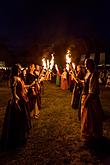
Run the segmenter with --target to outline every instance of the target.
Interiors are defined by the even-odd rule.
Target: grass
[[[104,122],[104,135],[107,140],[102,144],[96,147],[83,146],[83,145],[80,139],[80,123],[78,120],[77,110],[73,110],[70,105],[71,99],[71,93],[67,90],[68,91],[63,91],[58,87],[55,86],[55,84],[49,82],[45,82],[45,87],[44,94],[42,94],[42,110],[38,120],[32,119],[32,130],[25,147],[19,148],[15,151],[7,152],[0,152],[0,165],[16,165],[14,164],[21,165],[75,165],[99,165],[103,164],[109,160],[110,156],[110,147],[109,143],[110,135],[110,94],[109,95],[110,89],[104,90],[101,94],[101,99],[104,109],[106,115],[106,119]],[[1,133],[2,125],[4,116],[5,108],[10,94],[8,89],[5,87],[0,89],[0,119],[1,126],[0,129],[0,135]]]

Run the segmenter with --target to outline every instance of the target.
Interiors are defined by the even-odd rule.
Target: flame
[[[42,65],[44,68],[44,69],[48,68],[46,66],[46,62],[45,58],[42,58]]]
[[[51,54],[52,57],[50,61],[50,69],[51,71],[54,65],[54,56],[55,55]]]
[[[66,66],[66,70],[69,71],[69,64],[67,62]]]
[[[70,50],[67,50],[66,59],[66,68],[69,72],[69,65],[71,62],[71,55]]]
[[[70,50],[67,50],[66,59],[66,63],[70,64],[71,62],[71,55]]]
[[[47,69],[49,69],[49,63],[50,63],[48,58],[47,61]]]
[[[58,67],[56,63],[55,66],[56,71],[58,71]]]
[[[76,64],[72,63],[72,66],[75,71],[75,65]]]

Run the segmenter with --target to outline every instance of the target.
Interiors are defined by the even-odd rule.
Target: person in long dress
[[[26,142],[27,137],[29,133],[31,126],[29,111],[28,106],[28,99],[25,93],[25,89],[26,87],[23,80],[20,77],[20,66],[17,64],[12,67],[12,69],[10,79],[10,80],[11,98],[9,99],[5,114],[3,126],[2,133],[1,141],[3,149],[16,147],[21,144]]]
[[[29,71],[26,77],[26,81],[27,85],[29,85],[28,93],[27,93],[29,100],[29,104],[30,114],[31,118],[38,118],[38,117],[40,113],[40,111],[38,106],[38,102],[37,95],[38,94],[37,91],[37,78],[34,72],[35,68],[35,65],[34,64],[30,64],[29,67]]]
[[[64,90],[68,89],[68,85],[67,74],[66,67],[65,69],[64,67],[63,72],[61,75],[61,89]]]
[[[85,65],[87,72],[84,80],[83,87],[81,103],[81,139],[85,141],[88,141],[93,138],[98,139],[102,137],[103,133],[103,111],[99,96],[99,87],[98,74],[95,70],[95,68],[94,61],[91,59],[86,59],[85,61]]]
[[[58,68],[56,75],[56,86],[58,86],[59,88],[60,84],[61,74],[59,69]]]
[[[71,91],[72,93],[74,88],[75,82],[73,78],[73,77],[75,73],[75,69],[72,68],[74,67],[70,66],[69,77],[69,87],[70,93]]]
[[[75,81],[72,95],[71,105],[73,109],[76,109],[80,108],[80,102],[82,90],[82,84],[80,83],[76,83]],[[84,71],[83,73],[81,65],[77,65],[76,70],[76,78],[80,78],[78,79],[83,80],[84,78]]]

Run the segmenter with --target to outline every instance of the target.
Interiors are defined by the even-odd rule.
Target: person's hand
[[[25,88],[29,88],[31,86],[29,85],[24,85]]]

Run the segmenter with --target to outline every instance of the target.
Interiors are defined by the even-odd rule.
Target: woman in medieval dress
[[[86,140],[87,141],[91,139],[92,138],[98,139],[102,137],[103,131],[102,125],[103,119],[103,112],[99,96],[99,87],[98,74],[95,70],[95,68],[94,61],[92,59],[88,59],[85,61],[85,65],[87,72],[87,73],[85,77],[84,85],[82,93],[81,106],[81,135],[82,139]]]
[[[41,101],[40,88],[39,90],[40,86],[38,83],[38,76],[36,76],[34,72],[35,70],[35,66],[34,64],[30,64],[29,67],[29,71],[26,77],[26,82],[28,86],[29,84],[29,87],[27,95],[29,99],[29,104],[30,114],[31,118],[33,118],[37,119],[39,117],[41,106]]]
[[[74,85],[72,96],[71,105],[73,109],[78,109],[80,107],[80,103],[82,90],[82,84],[78,83],[75,82]],[[82,69],[81,65],[77,65],[76,72],[76,77],[80,79],[81,80],[85,79],[84,78],[84,73]]]
[[[67,72],[65,67],[63,70],[63,73],[61,75],[61,89],[64,90],[68,89],[68,85],[67,76]]]
[[[85,62],[85,66],[87,71],[86,75],[84,79],[84,81],[82,81],[79,79],[77,79],[77,82],[81,82],[83,83],[83,87],[81,101],[81,139],[85,142],[86,142],[92,139],[99,139],[102,137],[103,131],[103,112],[99,96],[99,87],[98,74],[95,69],[94,61],[91,59],[86,59]]]
[[[31,127],[31,126],[28,103],[28,99],[26,95],[25,90],[26,87],[23,80],[19,77],[21,71],[20,69],[20,65],[16,64],[12,67],[12,70],[10,78],[11,97],[8,103],[4,119],[3,127],[1,141],[3,149],[8,148],[12,148],[22,144],[26,142],[27,136]]]

